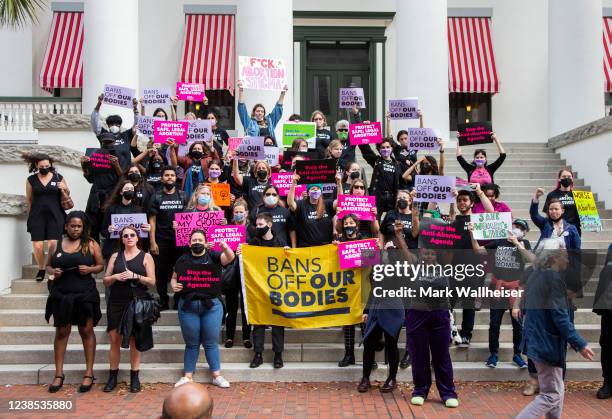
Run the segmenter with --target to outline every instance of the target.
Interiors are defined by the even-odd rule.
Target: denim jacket
[[[537,248],[541,240],[549,238],[552,236],[553,230],[552,220],[539,214],[538,209],[538,203],[532,201],[530,207],[530,213],[531,219],[540,230],[542,232],[534,249]],[[563,233],[565,244],[565,248],[569,250],[581,249],[581,238],[575,226],[563,220]]]
[[[259,126],[256,120],[250,116],[245,104],[242,102],[238,102],[238,113],[245,132],[245,136],[259,136]],[[274,131],[282,116],[283,106],[282,104],[277,103],[271,112],[264,117],[271,137],[276,141],[275,133]]]

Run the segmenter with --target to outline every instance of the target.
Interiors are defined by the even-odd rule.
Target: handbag
[[[153,295],[146,291],[144,296],[137,296],[134,289],[139,286],[138,279],[134,276],[131,280],[130,286],[131,284],[133,299],[133,309],[134,319],[138,324],[151,325],[155,323],[161,316],[161,304],[158,296]],[[129,271],[123,251],[121,251],[118,256],[122,260],[125,270]]]
[[[72,209],[74,207],[74,203],[72,199],[68,190],[64,189],[60,189],[60,205],[61,207],[64,211]],[[56,173],[58,185],[63,180],[60,180],[58,175]]]

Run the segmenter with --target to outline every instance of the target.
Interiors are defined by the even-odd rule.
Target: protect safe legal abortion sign
[[[186,121],[176,121],[154,120],[154,143],[159,143],[164,144],[167,140],[172,139],[178,144],[182,144],[186,143],[189,127],[189,123]]]
[[[455,201],[451,190],[455,187],[456,177],[452,176],[421,175],[417,175],[415,179],[415,187],[416,191],[415,202],[427,202],[450,203]]]
[[[239,56],[239,78],[243,83],[245,88],[259,90],[282,90],[285,84],[286,67],[283,59],[273,58],[263,58],[247,56]]]

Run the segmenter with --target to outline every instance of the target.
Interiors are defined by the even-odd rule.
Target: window
[[[457,124],[471,122],[483,122],[491,120],[491,94],[487,93],[450,93],[449,97],[450,131],[457,131]]]
[[[612,115],[612,92],[606,92],[605,95],[605,116]]]
[[[229,90],[206,90],[206,96],[208,99],[208,106],[206,106],[202,103],[190,102],[185,102],[185,113],[190,112],[195,113],[197,118],[205,119],[208,112],[214,112],[219,116],[218,126],[227,130],[235,130],[235,96],[231,95]]]

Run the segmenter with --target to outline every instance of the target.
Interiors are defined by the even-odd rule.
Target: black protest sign
[[[462,146],[485,144],[493,142],[492,135],[492,125],[490,121],[486,122],[458,123],[458,137],[459,145]]]
[[[221,270],[219,266],[207,264],[201,264],[182,262],[177,264],[175,269],[177,277],[177,282],[183,285],[183,289],[202,295],[208,296],[212,298],[217,297],[221,292]]]
[[[92,169],[94,169],[98,172],[110,172],[112,169],[110,158],[110,154],[108,150],[101,149],[97,148],[87,148],[85,154],[89,159],[89,163]]]
[[[419,228],[419,248],[440,249],[449,249],[456,248],[462,240],[464,232],[460,231],[455,225],[445,223],[441,220],[437,220],[424,218],[421,222]]]
[[[308,160],[310,161],[299,160],[295,162],[295,171],[300,177],[298,184],[332,183],[335,183],[335,178],[337,171],[335,159],[327,159],[325,160]]]
[[[319,156],[317,152],[306,152],[289,150],[282,153],[282,158],[281,165],[284,170],[291,170],[292,159],[296,156],[301,156],[305,160],[316,160]]]

